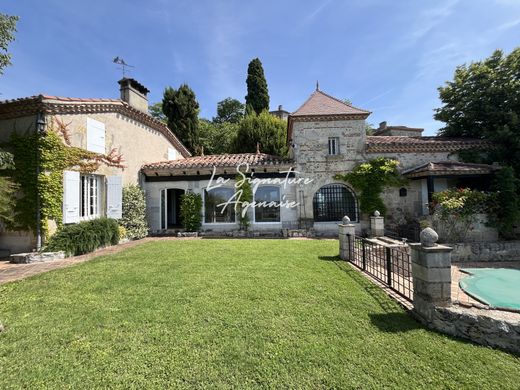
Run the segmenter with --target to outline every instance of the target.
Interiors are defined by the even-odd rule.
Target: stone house
[[[457,152],[464,149],[485,147],[481,140],[457,139],[421,136],[422,129],[382,124],[372,137],[366,134],[366,119],[371,112],[347,104],[323,92],[317,88],[301,107],[288,116],[287,134],[290,153],[288,158],[255,153],[189,157],[178,161],[164,161],[142,165],[147,200],[149,224],[153,232],[163,232],[180,227],[178,215],[180,195],[187,191],[201,194],[203,201],[202,231],[220,233],[238,230],[238,221],[231,206],[224,209],[224,203],[233,196],[237,169],[243,172],[248,167],[249,173],[258,180],[253,200],[260,202],[296,203],[295,207],[275,206],[250,208],[249,213],[252,232],[280,232],[284,229],[312,229],[318,235],[336,235],[338,222],[347,214],[354,223],[359,234],[368,227],[368,216],[360,214],[357,192],[346,183],[334,180],[334,174],[349,172],[358,164],[380,156],[399,160],[402,173],[410,179],[406,187],[385,189],[383,197],[388,208],[387,219],[390,224],[398,225],[428,213],[427,205],[433,193],[447,188],[465,180],[483,182],[482,178],[489,177],[495,168],[488,165],[466,164],[458,161]]]
[[[64,172],[63,223],[75,223],[82,220],[105,216],[120,218],[122,186],[130,184],[141,184],[142,180],[140,170],[144,164],[160,160],[176,160],[189,157],[190,153],[166,125],[148,114],[148,89],[133,79],[125,78],[119,81],[121,99],[87,99],[41,95],[0,102],[0,144],[8,143],[13,132],[24,136],[36,132],[41,134],[60,125],[67,127],[69,145],[93,152],[106,159],[116,155],[122,158],[121,166],[100,165],[98,169],[88,174],[80,172],[76,167]],[[0,248],[9,249],[14,252],[31,250],[39,246],[38,236],[27,232],[8,232],[0,230]],[[51,227],[54,221],[49,221]]]

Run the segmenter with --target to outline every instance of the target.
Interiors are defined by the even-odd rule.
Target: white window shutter
[[[105,124],[90,118],[87,118],[87,150],[97,153],[102,154],[106,154],[105,139]]]
[[[79,222],[80,212],[80,176],[79,172],[69,171],[64,171],[63,184],[64,184],[63,207],[63,223],[66,224],[75,223]]]
[[[107,217],[115,219],[121,219],[122,215],[122,176],[108,176],[107,179]]]
[[[176,160],[177,158],[177,150],[173,148],[168,148],[168,160]]]

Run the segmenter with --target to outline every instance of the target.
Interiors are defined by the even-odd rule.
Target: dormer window
[[[339,138],[337,137],[329,137],[328,140],[328,154],[331,155],[338,155],[339,153]]]

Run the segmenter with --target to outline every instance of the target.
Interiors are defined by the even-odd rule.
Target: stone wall
[[[482,262],[505,261],[520,261],[520,241],[499,241],[497,242],[486,242],[460,243],[446,244],[453,248],[452,257],[452,262]]]
[[[452,306],[449,307],[436,307],[433,313],[433,318],[427,325],[432,328],[453,336],[467,339],[482,345],[499,348],[518,354],[520,353],[520,314],[513,313],[509,316],[502,318],[496,318],[485,314],[483,310]]]

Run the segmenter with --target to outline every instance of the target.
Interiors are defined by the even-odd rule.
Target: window
[[[328,142],[328,154],[331,155],[338,155],[339,153],[339,138],[337,137],[329,137]]]
[[[87,150],[93,152],[101,154],[105,154],[105,127],[104,123],[98,121],[87,117]]]
[[[314,220],[318,222],[341,221],[346,214],[353,222],[358,220],[356,199],[353,193],[348,187],[337,184],[331,184],[320,188],[314,196],[313,201]]]
[[[256,204],[255,209],[255,222],[280,222],[280,191],[279,187],[273,186],[262,186],[257,189],[254,196]]]
[[[218,206],[220,204],[228,202],[233,196],[235,192],[234,189],[228,188],[217,188],[209,191],[205,190],[204,194],[205,202],[205,223],[235,223],[235,209],[233,204]]]
[[[84,219],[88,219],[95,218],[100,216],[100,200],[101,186],[100,184],[101,180],[100,176],[90,175],[81,175],[80,180],[80,217]]]

